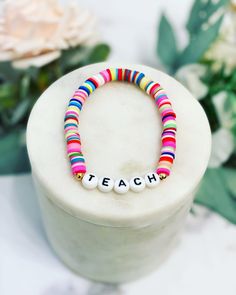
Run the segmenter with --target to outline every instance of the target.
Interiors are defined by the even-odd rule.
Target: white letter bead
[[[82,183],[85,188],[88,189],[93,189],[97,187],[98,182],[98,178],[95,174],[91,173],[87,173],[83,176],[82,181]]]
[[[145,180],[141,177],[140,177],[136,176],[138,177],[133,177],[130,181],[130,186],[131,190],[135,192],[139,192],[143,190],[145,187]]]
[[[112,178],[108,177],[101,177],[100,179],[99,177],[98,186],[99,190],[102,192],[108,192],[112,190],[114,186],[114,180]]]
[[[149,172],[151,173],[147,173],[145,176],[145,181],[146,185],[150,188],[154,187],[158,185],[160,181],[159,175],[158,174],[154,172]]]
[[[114,190],[116,193],[123,194],[127,192],[128,192],[129,188],[129,183],[126,179],[122,178],[118,179],[115,182],[114,186]]]

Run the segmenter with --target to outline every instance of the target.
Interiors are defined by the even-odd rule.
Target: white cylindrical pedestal
[[[47,89],[38,100],[31,113],[27,130],[27,145],[34,179],[38,193],[44,222],[49,240],[56,253],[74,271],[88,278],[106,282],[122,282],[135,279],[155,269],[168,254],[183,224],[192,202],[194,192],[205,171],[210,153],[211,135],[207,119],[201,106],[183,86],[171,77],[147,66],[103,63],[88,66],[72,72],[58,80]],[[135,69],[143,72],[153,80],[161,83],[172,102],[177,116],[177,147],[176,158],[171,175],[156,188],[144,190],[140,193],[129,192],[121,196],[113,192],[103,193],[96,189],[91,191],[84,189],[81,184],[72,177],[66,151],[63,129],[65,111],[69,100],[75,89],[87,78],[108,67],[119,67]],[[128,178],[155,170],[160,152],[161,121],[157,108],[149,96],[133,85],[123,82],[112,82],[96,90],[86,101],[80,116],[80,128],[82,147],[88,170],[100,176],[108,175],[115,179],[122,176]]]

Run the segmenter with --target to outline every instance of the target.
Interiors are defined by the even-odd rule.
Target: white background
[[[156,272],[141,280],[121,286],[112,286],[93,283],[77,276],[65,267],[54,254],[47,241],[43,228],[35,192],[30,175],[0,177],[0,202],[1,206],[0,223],[0,295],[109,295],[113,294],[136,295],[200,295],[210,294],[219,295],[236,295],[235,269],[236,263],[236,227],[204,208],[196,208],[196,215],[189,215],[181,240],[171,257]],[[125,0],[114,1],[104,0],[95,1],[89,0],[79,0],[82,6],[90,8],[99,19],[101,37],[112,46],[110,60],[126,62],[141,63],[156,67],[158,63],[155,53],[156,31],[158,19],[164,9],[176,28],[182,46],[186,39],[183,28],[192,1],[156,0],[137,1]]]

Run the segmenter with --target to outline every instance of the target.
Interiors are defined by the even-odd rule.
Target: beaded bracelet
[[[145,186],[150,187],[154,187],[162,180],[169,176],[172,164],[175,158],[176,140],[176,115],[172,108],[171,103],[160,84],[153,81],[140,72],[133,70],[118,68],[109,68],[98,73],[87,79],[75,92],[73,96],[70,100],[65,114],[64,123],[64,129],[67,146],[67,153],[70,160],[72,173],[78,180],[82,180],[83,186],[88,189],[93,189],[97,187],[101,192],[108,192],[112,190],[120,194],[125,193],[130,189],[135,192],[139,192],[143,190]],[[78,131],[79,119],[79,114],[85,101],[94,90],[99,87],[111,81],[126,81],[137,85],[154,99],[161,115],[163,128],[161,138],[162,144],[160,157],[156,171],[148,173],[143,177],[137,176],[128,181],[124,178],[120,178],[115,181],[109,177],[103,177],[99,178],[93,173],[87,173],[84,156],[81,149],[81,144],[80,135]]]

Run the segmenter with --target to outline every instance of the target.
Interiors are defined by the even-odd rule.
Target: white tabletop
[[[160,294],[165,295],[190,295],[209,294],[220,295],[224,294],[231,295],[236,295],[235,267],[236,257],[236,227],[204,208],[195,207],[196,215],[189,215],[181,240],[170,258],[156,272],[141,280],[121,286],[112,286],[93,283],[77,276],[65,267],[54,254],[47,241],[43,228],[36,196],[30,175],[0,177],[0,202],[1,206],[0,225],[0,295],[7,295],[53,295],[141,295],[145,294],[152,295]],[[95,5],[95,1],[89,0],[79,0],[85,6],[90,7],[101,19],[101,30],[105,40],[112,46],[113,50],[110,60],[134,63],[142,63],[152,66],[156,66],[155,52],[156,26],[158,16],[163,9],[168,8],[168,14],[178,29],[185,21],[186,14],[192,1],[181,0],[181,8],[178,2],[173,0],[165,1],[150,0],[146,1],[135,1],[125,0],[115,1],[101,0]],[[185,35],[179,32],[181,40],[185,40]],[[178,17],[175,16],[178,10]]]

